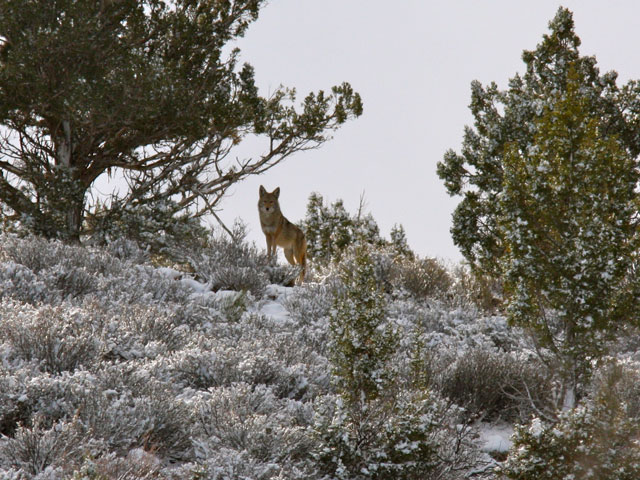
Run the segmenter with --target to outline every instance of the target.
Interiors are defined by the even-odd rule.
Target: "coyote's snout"
[[[303,282],[306,271],[306,250],[307,248],[305,236],[301,229],[287,220],[282,213],[278,201],[280,191],[279,187],[270,193],[266,191],[264,187],[260,185],[259,194],[259,200],[258,204],[261,227],[266,239],[268,255],[273,258],[276,253],[276,248],[279,246],[283,248],[285,256],[288,262],[293,265],[301,265],[302,270],[298,279],[300,284]]]

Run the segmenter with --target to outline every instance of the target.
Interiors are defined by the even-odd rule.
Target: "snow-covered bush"
[[[81,462],[66,469],[74,479],[81,480],[121,479],[134,480],[144,480],[172,478],[169,474],[162,474],[162,460],[152,453],[140,448],[130,450],[126,456],[118,456],[113,453],[109,453],[96,456],[86,455]],[[173,478],[186,478],[185,472],[192,473],[188,469],[184,469],[183,474]]]
[[[42,281],[28,268],[22,265],[11,261],[0,264],[0,298],[7,298],[21,302],[35,304],[43,302],[50,297],[50,293],[46,284]]]
[[[528,358],[485,348],[473,348],[462,353],[441,375],[439,381],[442,394],[467,410],[470,415],[492,420],[499,417],[506,420],[527,419],[533,412],[546,409],[551,403],[551,381],[543,366],[534,358]]]
[[[135,242],[126,238],[115,238],[107,243],[103,248],[105,252],[109,254],[112,257],[116,259],[134,264],[140,264],[148,262],[150,257],[148,249],[143,249]]]
[[[460,423],[460,411],[433,392],[407,393],[381,397],[371,401],[363,402],[356,408],[339,397],[327,397],[319,407],[315,428],[318,444],[314,455],[321,473],[335,479],[413,479],[417,480],[440,479],[457,479],[479,463],[471,441],[472,436],[469,428]]]
[[[101,314],[104,318],[101,335],[104,346],[104,357],[114,360],[128,360],[145,357],[152,358],[168,354],[181,348],[187,343],[190,329],[183,323],[184,319],[177,317],[169,311],[151,305],[129,304],[120,303],[113,306],[103,307],[94,310],[94,318]]]
[[[23,238],[8,234],[3,234],[0,238],[0,258],[22,265],[36,274],[44,270],[60,267],[65,270],[74,269],[83,269],[89,274],[96,275],[117,273],[123,269],[122,261],[114,256],[107,250],[83,247],[79,245],[71,245],[55,240],[48,240],[40,237],[30,236]],[[122,246],[122,240],[117,244]]]
[[[32,426],[20,426],[11,438],[0,438],[0,464],[4,468],[10,468],[26,474],[26,478],[31,478],[44,473],[48,473],[44,478],[63,478],[63,468],[76,461],[84,454],[79,446],[80,436],[76,425],[65,421],[57,422],[50,426],[42,426],[39,418],[36,418]]]
[[[421,259],[413,257],[406,257],[398,260],[394,265],[394,287],[403,289],[411,294],[414,298],[419,300],[429,298],[445,299],[451,288],[453,281],[447,269],[439,262],[435,259],[427,258]]]
[[[264,385],[256,386],[245,383],[236,383],[230,386],[211,390],[204,394],[197,408],[198,426],[202,433],[201,438],[206,439],[196,443],[197,456],[204,459],[210,457],[213,450],[226,449],[247,452],[251,458],[263,464],[274,463],[279,464],[284,459],[295,457],[300,458],[307,456],[311,444],[306,434],[306,428],[312,421],[313,415],[310,406],[294,400],[278,398],[270,388]]]
[[[108,378],[100,378],[95,388],[88,389],[82,399],[78,415],[84,428],[84,433],[107,444],[112,452],[121,453],[136,448],[143,448],[167,459],[185,461],[193,458],[191,437],[193,425],[192,411],[167,385],[136,373],[126,372],[130,367],[114,369],[106,374]],[[145,368],[140,368],[136,370],[143,373]]]
[[[46,372],[57,374],[64,372],[72,372],[81,366],[90,366],[96,364],[101,353],[101,344],[95,336],[91,318],[81,309],[45,306],[38,308],[5,300],[0,303],[0,337],[8,350],[8,357],[10,361],[20,360],[28,362],[32,361],[39,365]]]
[[[213,291],[224,290],[248,291],[257,296],[262,294],[267,285],[274,283],[291,285],[299,273],[296,268],[286,265],[278,266],[271,263],[265,251],[258,250],[255,244],[249,244],[246,240],[246,226],[240,222],[236,222],[232,230],[233,238],[226,232],[213,233],[208,241],[206,247],[185,252],[182,257],[188,262],[196,277],[206,282]]]
[[[513,446],[501,471],[507,478],[522,480],[554,480],[560,478],[630,480],[640,478],[640,424],[637,419],[629,417],[625,403],[618,396],[618,387],[622,377],[615,371],[605,372],[597,390],[574,409],[561,412],[556,420],[552,421],[534,418],[529,425],[517,426],[513,439]]]

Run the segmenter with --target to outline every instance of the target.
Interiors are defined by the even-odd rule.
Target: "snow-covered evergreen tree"
[[[316,264],[325,266],[331,263],[337,264],[349,247],[358,243],[363,243],[373,246],[385,246],[389,243],[381,236],[379,226],[371,214],[365,212],[365,205],[362,199],[358,210],[355,214],[350,214],[346,209],[343,201],[339,199],[329,205],[325,205],[323,197],[314,191],[309,197],[306,216],[303,222],[303,227],[306,234],[308,254]],[[398,238],[394,239],[393,235],[405,235],[401,225],[393,228],[392,235],[392,241],[404,242],[403,248],[408,249],[405,239]]]
[[[540,117],[560,97],[567,92],[569,69],[579,72],[581,95],[590,102],[591,115],[601,119],[600,132],[607,137],[615,134],[620,147],[634,157],[640,152],[640,137],[637,133],[640,122],[640,89],[638,83],[633,81],[621,88],[616,84],[617,74],[614,70],[601,75],[594,57],[582,56],[578,51],[581,41],[575,32],[572,13],[565,8],[560,8],[549,25],[550,31],[535,50],[523,52],[522,58],[526,66],[524,75],[517,74],[510,79],[508,89],[500,90],[495,82],[485,86],[476,81],[472,82],[470,108],[474,118],[474,126],[465,128],[461,152],[447,151],[438,167],[438,173],[450,194],[463,197],[453,214],[452,238],[472,266],[485,272],[500,276],[499,260],[505,253],[504,239],[499,225],[504,214],[500,196],[504,187],[504,158],[514,149],[529,154],[534,147]]]
[[[376,398],[388,388],[387,362],[397,346],[393,333],[385,321],[385,300],[382,292],[376,281],[375,266],[367,251],[366,245],[359,245],[352,265],[349,263],[342,268],[340,275],[343,287],[336,297],[335,307],[330,318],[331,345],[330,345],[331,357],[338,390],[348,402],[353,405]]]
[[[330,355],[338,397],[329,397],[320,409],[315,428],[320,445],[314,455],[321,472],[331,478],[348,480],[435,479],[458,479],[458,473],[471,468],[476,460],[469,447],[469,429],[458,422],[460,410],[418,382],[402,385],[398,379],[400,368],[392,362],[401,344],[387,317],[385,297],[376,279],[375,263],[369,251],[370,246],[365,243],[357,246],[352,261],[344,261],[340,274],[342,286],[336,295],[335,306],[330,316]]]
[[[506,461],[500,470],[508,479],[519,480],[594,479],[621,480],[634,480],[640,477],[640,445],[637,440],[640,430],[637,418],[630,418],[624,404],[615,393],[615,384],[621,379],[610,379],[605,388],[570,411],[562,413],[557,422],[547,422],[535,417],[530,424],[517,427],[513,437],[514,445]]]
[[[533,328],[542,345],[549,348],[561,360],[565,387],[565,407],[572,407],[575,401],[574,391],[576,384],[588,370],[594,357],[600,356],[606,348],[607,338],[622,323],[634,320],[638,302],[638,286],[634,275],[635,255],[640,247],[640,239],[637,233],[637,198],[635,190],[639,177],[635,162],[621,144],[617,136],[609,135],[604,123],[595,111],[592,98],[581,89],[584,73],[569,64],[565,92],[559,92],[535,124],[536,133],[533,144],[525,151],[513,143],[506,154],[504,164],[504,185],[500,203],[501,210],[500,229],[506,253],[502,256],[510,319],[516,324]]]

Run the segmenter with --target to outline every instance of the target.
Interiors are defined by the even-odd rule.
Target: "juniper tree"
[[[230,186],[249,175],[262,173],[296,152],[320,146],[327,140],[327,133],[362,111],[360,97],[345,83],[326,92],[309,93],[298,109],[294,89],[279,88],[268,98],[259,95],[251,65],[239,65],[239,51],[230,47],[258,17],[265,0],[108,0],[96,1],[66,0],[0,0],[0,196],[4,215],[23,220],[32,231],[52,237],[78,239],[86,213],[106,215],[114,211],[173,201],[181,213],[197,217],[212,211]],[[123,174],[128,186],[98,212],[92,211],[92,188],[99,177],[112,174]],[[264,137],[264,150],[252,158],[233,160],[234,147],[250,134]]]
[[[566,93],[570,66],[580,74],[580,89],[589,100],[593,115],[601,118],[600,129],[603,135],[616,135],[621,148],[635,158],[640,152],[640,87],[637,81],[632,81],[622,87],[617,86],[617,74],[614,70],[601,75],[594,57],[580,55],[578,50],[581,41],[575,33],[572,12],[561,7],[549,25],[550,31],[535,50],[523,52],[522,58],[526,67],[524,75],[517,74],[509,80],[508,89],[502,90],[493,82],[486,86],[477,81],[472,82],[470,110],[474,118],[474,125],[465,127],[461,152],[447,151],[438,166],[438,172],[450,195],[463,196],[453,215],[452,237],[464,256],[475,269],[500,276],[500,259],[506,251],[499,224],[504,212],[499,199],[504,187],[504,168],[505,154],[515,145],[520,151],[527,152],[535,145],[537,121],[557,96]]]
[[[386,304],[382,290],[377,283],[374,264],[367,250],[367,244],[357,245],[354,260],[343,265],[340,274],[342,288],[337,294],[334,309],[330,317],[331,342],[330,347],[332,363],[338,389],[351,405],[355,405],[361,402],[377,398],[389,387],[389,383],[387,364],[396,347],[395,336],[386,324]]]
[[[352,215],[346,209],[341,198],[329,205],[325,205],[323,197],[315,192],[310,195],[303,226],[307,239],[308,252],[311,259],[316,263],[322,265],[327,265],[332,262],[338,262],[348,248],[360,242],[375,246],[385,245],[385,241],[380,235],[380,230],[373,216],[369,213],[365,213],[365,201],[361,199],[358,212]]]
[[[461,472],[472,470],[476,465],[477,458],[470,450],[469,429],[460,424],[460,411],[416,378],[407,381],[399,371],[400,342],[387,317],[385,297],[376,277],[376,267],[370,245],[364,242],[350,249],[340,271],[340,286],[336,294],[334,309],[330,315],[330,341],[329,348],[337,397],[329,396],[328,403],[317,402],[322,413],[317,418],[315,432],[319,441],[314,456],[320,470],[327,478],[388,480],[395,479],[458,478]],[[420,366],[415,361],[416,373]]]
[[[449,150],[437,169],[450,194],[464,196],[454,213],[452,234],[465,257],[477,270],[504,277],[510,321],[531,329],[540,345],[553,352],[564,381],[563,401],[566,407],[574,405],[576,386],[589,370],[591,361],[603,354],[607,340],[621,324],[635,322],[637,312],[638,282],[635,276],[638,247],[637,221],[637,156],[640,151],[639,119],[640,91],[635,81],[619,89],[614,71],[601,75],[593,57],[580,56],[571,12],[561,7],[550,24],[550,31],[534,51],[523,52],[526,74],[510,79],[508,90],[502,91],[493,83],[487,88],[473,82],[471,110],[475,118],[475,128],[466,127],[461,155]]]
[[[535,124],[534,142],[527,151],[521,151],[515,143],[508,147],[504,163],[504,185],[499,204],[503,212],[499,225],[506,252],[502,259],[510,320],[514,323],[533,328],[542,345],[548,348],[562,361],[565,380],[565,406],[573,406],[575,385],[588,371],[592,361],[604,353],[608,340],[620,324],[636,320],[639,289],[634,277],[635,259],[640,247],[640,238],[638,234],[636,186],[640,177],[634,159],[624,148],[617,136],[607,134],[602,121],[592,106],[593,100],[581,90],[583,74],[569,65],[566,90],[557,93]]]

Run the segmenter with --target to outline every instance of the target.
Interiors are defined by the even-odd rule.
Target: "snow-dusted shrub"
[[[0,252],[8,260],[24,266],[37,274],[41,271],[58,267],[65,270],[81,269],[92,275],[117,273],[123,268],[121,260],[111,255],[108,251],[75,245],[66,244],[58,240],[50,240],[39,237],[30,236],[25,238],[21,238],[13,235],[1,235],[0,240]]]
[[[453,283],[451,276],[446,268],[439,262],[435,259],[429,258],[423,258],[425,259],[401,257],[394,264],[393,281],[394,287],[406,291],[417,300],[421,300],[427,298],[446,298]]]
[[[29,269],[22,265],[9,261],[0,263],[0,299],[9,298],[22,302],[33,304],[44,302],[50,295],[47,285],[42,281]]]
[[[181,304],[187,303],[194,291],[189,286],[166,275],[161,271],[149,265],[135,265],[122,271],[121,275],[106,278],[100,292],[102,297],[114,303],[131,304],[135,303],[156,305],[161,302]]]
[[[19,425],[26,424],[30,421],[32,410],[27,398],[24,394],[24,389],[23,382],[25,377],[32,374],[31,369],[25,369],[18,374],[19,369],[10,369],[6,367],[0,366],[0,438],[3,436],[12,436]]]
[[[287,285],[292,285],[299,272],[297,268],[287,265],[277,265],[270,260],[264,251],[259,250],[255,244],[248,243],[246,239],[246,226],[238,221],[233,228],[233,238],[226,232],[213,233],[206,247],[184,252],[184,261],[188,262],[196,277],[206,282],[213,291],[224,290],[247,291],[258,297],[262,294],[266,286],[273,283]]]
[[[22,474],[19,478],[33,478],[38,475],[48,472],[51,478],[62,478],[62,469],[70,463],[74,463],[83,453],[79,445],[80,438],[75,424],[63,421],[57,422],[50,426],[42,426],[40,420],[36,418],[32,426],[20,426],[11,438],[7,437],[0,439],[0,475],[6,467],[17,470]],[[44,474],[45,479],[49,476]]]
[[[25,238],[21,238],[14,235],[2,235],[0,238],[0,247],[3,257],[8,260],[24,266],[35,273],[43,269],[59,264],[64,257],[61,251],[65,246],[61,242],[51,241],[40,237],[30,236]]]
[[[73,371],[81,366],[89,366],[98,362],[102,344],[95,337],[91,319],[84,310],[73,308],[43,306],[39,308],[4,300],[0,305],[0,338],[8,344],[12,356],[25,361],[35,361],[47,372],[58,374],[67,371]]]
[[[244,335],[236,339],[207,340],[195,342],[173,354],[160,358],[149,367],[156,377],[169,379],[175,384],[200,390],[218,387],[228,387],[238,382],[242,382],[260,387],[267,386],[280,398],[307,400],[326,390],[329,384],[326,359],[316,354],[298,341],[297,334],[282,332],[270,336],[267,329],[257,330],[250,337]]]
[[[381,479],[413,479],[418,480],[462,478],[465,472],[479,463],[472,444],[472,433],[469,428],[459,423],[460,411],[434,393],[425,393],[407,393],[392,397],[380,397],[373,401],[363,402],[357,407],[344,403],[340,397],[327,397],[319,406],[314,428],[318,443],[314,455],[321,473],[332,479]]]
[[[126,238],[115,238],[106,243],[103,247],[104,251],[116,259],[132,264],[142,264],[148,262],[150,258],[150,255],[148,249],[143,249],[135,242]]]
[[[161,459],[151,453],[140,448],[136,448],[129,451],[126,456],[118,456],[112,453],[96,456],[97,457],[86,456],[83,460],[82,464],[76,466],[72,469],[67,469],[74,479],[83,480],[119,479],[134,480],[146,480],[171,478],[163,472]]]
[[[115,366],[105,371],[92,388],[87,388],[81,399],[77,415],[82,424],[85,434],[103,442],[113,451],[120,453],[136,448],[152,451],[164,458],[176,460],[188,460],[192,458],[192,448],[191,439],[193,420],[191,410],[185,403],[176,398],[176,394],[170,386],[144,375],[144,367],[122,366]]]
[[[464,266],[460,266],[451,271],[453,282],[448,294],[450,305],[456,307],[467,308],[475,308],[482,312],[493,314],[500,311],[502,307],[503,295],[503,288],[501,280],[479,272],[475,272]]]
[[[542,365],[531,358],[525,358],[499,351],[485,348],[473,348],[462,353],[451,366],[441,373],[438,383],[442,394],[467,410],[469,415],[494,419],[499,417],[508,421],[516,418],[525,419],[536,409],[543,410],[551,404],[551,380]]]
[[[215,270],[208,279],[208,281],[214,291],[223,290],[248,291],[257,296],[261,295],[268,283],[268,278],[265,272],[257,270],[255,266],[251,267],[225,266],[220,264]]]
[[[67,299],[72,300],[89,294],[96,291],[99,283],[97,278],[82,267],[66,267],[62,265],[58,265],[41,270],[36,274],[23,265],[19,265],[12,262],[0,264],[0,297],[7,297],[24,302],[34,304],[44,303],[57,304]]]
[[[300,325],[308,325],[328,317],[330,311],[333,305],[333,291],[325,285],[319,284],[309,284],[303,289],[297,289],[284,300],[284,305],[293,319]]]
[[[209,390],[198,404],[198,419],[199,439],[196,443],[196,458],[207,460],[210,469],[212,465],[211,459],[220,460],[216,453],[222,449],[228,451],[245,452],[250,463],[264,467],[268,465],[281,464],[289,460],[309,456],[310,440],[306,434],[306,428],[312,421],[313,416],[311,408],[307,405],[296,401],[278,398],[269,387],[251,385],[244,383],[237,383],[230,386]]]
[[[509,479],[524,480],[588,479],[634,480],[640,478],[640,426],[636,419],[629,419],[623,411],[619,402],[597,400],[593,402],[587,402],[571,410],[561,414],[557,422],[547,423],[536,417],[529,425],[517,426],[513,439],[513,446],[506,461],[500,471]]]
[[[238,360],[236,356],[227,357],[214,346],[209,343],[191,345],[165,357],[152,367],[154,375],[169,379],[177,385],[200,390],[229,385],[239,380],[238,372],[234,367],[234,362]]]
[[[190,330],[188,326],[180,323],[179,319],[167,311],[152,305],[143,305],[137,304],[129,305],[120,303],[109,308],[109,317],[104,320],[103,338],[105,353],[109,359],[126,360],[145,357],[153,358],[176,350],[186,343]]]
[[[202,449],[204,457],[190,473],[194,478],[210,480],[225,480],[236,479],[259,480],[286,479],[297,480],[311,477],[292,466],[289,474],[290,464],[279,465],[273,462],[264,462],[257,459],[248,452],[222,447],[224,448]]]
[[[43,271],[40,276],[45,278],[45,285],[51,286],[50,290],[58,294],[61,299],[71,299],[88,294],[97,290],[98,281],[95,276],[87,272],[87,270],[81,267],[73,267],[67,268],[59,265]]]

